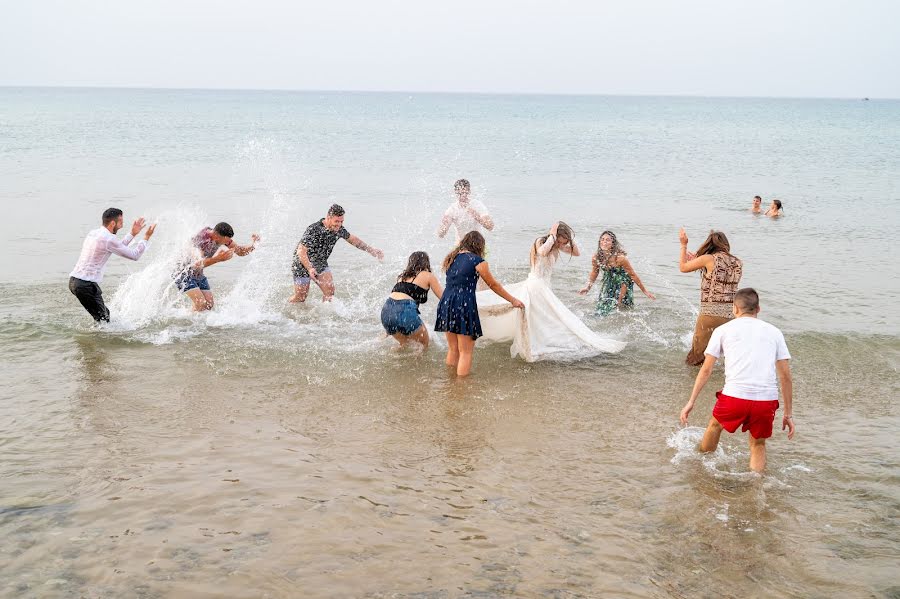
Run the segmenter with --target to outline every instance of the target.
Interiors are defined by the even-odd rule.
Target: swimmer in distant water
[[[179,266],[174,273],[175,285],[191,299],[193,311],[198,312],[211,310],[215,304],[208,280],[204,273],[204,268],[214,264],[230,260],[234,255],[245,256],[253,252],[260,237],[256,234],[251,235],[251,245],[238,245],[233,240],[234,230],[227,222],[221,222],[211,228],[206,226],[191,239],[191,254]]]
[[[754,472],[762,472],[766,465],[766,439],[772,435],[775,414],[779,407],[779,381],[784,402],[782,430],[788,429],[788,439],[792,439],[796,431],[792,414],[792,378],[789,363],[791,357],[782,334],[777,328],[757,318],[759,311],[759,296],[753,288],[743,288],[734,293],[733,320],[715,329],[705,350],[705,359],[696,379],[691,395],[680,414],[680,422],[685,426],[697,398],[707,382],[717,359],[722,358],[725,364],[725,387],[716,394],[717,400],[710,420],[699,446],[700,452],[711,452],[716,450],[723,428],[733,434],[740,425],[743,431],[749,431],[750,467]]]
[[[443,293],[441,284],[432,272],[428,254],[418,250],[410,255],[406,269],[398,276],[397,281],[383,307],[381,314],[381,322],[387,334],[393,336],[403,348],[409,341],[417,342],[426,350],[429,343],[429,334],[420,317],[419,306],[427,302],[429,289],[441,300]]]
[[[770,206],[764,215],[771,217],[778,217],[783,216],[782,203],[780,200],[775,199]]]
[[[484,230],[493,231],[494,223],[485,205],[478,200],[470,198],[470,183],[465,179],[460,179],[453,185],[458,200],[449,206],[442,217],[437,233],[439,238],[443,238],[452,225],[455,229],[457,245],[469,231],[477,231],[482,234]]]
[[[311,281],[315,281],[323,293],[323,301],[328,302],[333,298],[335,290],[333,278],[328,264],[328,260],[338,239],[345,239],[353,246],[370,254],[381,261],[384,252],[367,244],[343,227],[345,210],[340,206],[334,203],[329,209],[325,217],[307,227],[293,255],[292,270],[295,292],[288,301],[292,303],[301,303],[306,301]]]
[[[753,197],[751,212],[753,214],[761,214],[762,212],[761,207],[762,199],[759,195]]]
[[[122,210],[115,208],[109,208],[102,213],[102,226],[89,232],[83,244],[82,251],[74,269],[70,274],[69,289],[76,297],[85,309],[98,323],[102,321],[109,322],[110,314],[104,302],[99,284],[102,280],[106,265],[111,255],[115,254],[134,261],[138,260],[149,245],[149,241],[155,231],[156,225],[151,225],[144,234],[144,239],[130,247],[131,242],[146,225],[143,217],[135,220],[128,235],[121,241],[115,235],[124,225],[124,218]]]

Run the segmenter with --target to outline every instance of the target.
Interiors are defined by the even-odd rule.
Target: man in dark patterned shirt
[[[308,226],[296,248],[293,256],[292,271],[295,291],[289,301],[293,303],[304,302],[307,297],[311,280],[315,281],[323,293],[323,301],[330,301],[334,295],[335,287],[332,274],[328,265],[328,260],[338,239],[345,239],[352,245],[381,260],[384,256],[382,251],[367,244],[343,227],[345,210],[335,203],[329,208],[326,217]]]

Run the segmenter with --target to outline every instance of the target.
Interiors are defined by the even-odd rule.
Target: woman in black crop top
[[[407,267],[398,277],[397,281],[383,307],[381,314],[382,325],[387,333],[397,339],[402,348],[410,341],[415,341],[425,349],[429,342],[429,334],[420,317],[418,306],[427,302],[429,289],[440,299],[443,292],[441,285],[431,271],[429,256],[426,252],[417,251],[410,255]]]

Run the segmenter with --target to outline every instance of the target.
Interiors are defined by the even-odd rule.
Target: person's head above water
[[[470,231],[461,239],[459,243],[445,258],[443,262],[443,270],[448,270],[450,266],[460,252],[468,252],[479,256],[483,258],[485,251],[486,243],[482,234],[477,231]]]
[[[464,179],[460,179],[455,182],[454,187],[454,191],[456,194],[458,199],[461,204],[466,204],[469,199],[470,188],[470,184],[468,180]]]
[[[715,254],[721,252],[730,254],[730,244],[727,238],[723,232],[713,230],[702,244],[696,253],[696,256],[700,256],[710,254]]]
[[[404,271],[398,276],[398,280],[401,281],[414,278],[422,272],[431,272],[431,268],[429,255],[423,251],[416,251],[409,256],[408,263]]]
[[[556,240],[554,245],[555,249],[560,250],[568,245],[570,255],[574,250],[574,231],[570,226],[562,221],[558,221],[556,225]],[[548,233],[536,239],[532,247],[530,255],[531,263],[534,264],[537,257],[537,248],[545,243],[550,236]]]
[[[609,260],[615,256],[619,255],[623,256],[628,255],[617,239],[616,235],[612,231],[606,230],[601,235],[598,241],[598,249],[596,255],[598,261],[602,264],[608,264]]]
[[[234,230],[227,222],[220,222],[214,226],[210,234],[210,238],[216,243],[220,245],[225,245],[229,243],[234,236]]]
[[[774,199],[772,202],[772,206],[775,210],[780,212],[782,209],[782,203],[779,199]]]
[[[324,224],[325,228],[335,232],[339,231],[343,225],[345,212],[343,208],[337,204],[333,204],[328,210],[327,214],[324,220]]]
[[[753,205],[754,209],[758,209],[762,202],[762,200],[761,196],[756,195],[753,199]]]
[[[733,301],[733,312],[735,316],[755,316],[759,311],[760,307],[758,294],[755,289],[749,287],[740,289],[735,293]]]
[[[117,208],[109,208],[102,213],[102,225],[114,234],[124,227],[124,220],[123,211]]]

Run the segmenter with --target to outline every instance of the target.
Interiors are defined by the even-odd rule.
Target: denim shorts
[[[419,329],[423,324],[419,314],[417,304],[412,300],[397,300],[388,298],[383,307],[381,314],[381,321],[385,330],[390,336],[398,333],[409,336]]]
[[[175,281],[176,286],[182,291],[186,292],[193,289],[198,289],[204,291],[210,291],[210,286],[206,275],[194,276],[187,271],[176,276]]]
[[[300,276],[294,275],[293,280],[295,285],[300,286],[309,286],[311,279],[308,275],[306,276]],[[320,275],[327,272],[331,272],[330,267],[327,267],[317,273]]]

